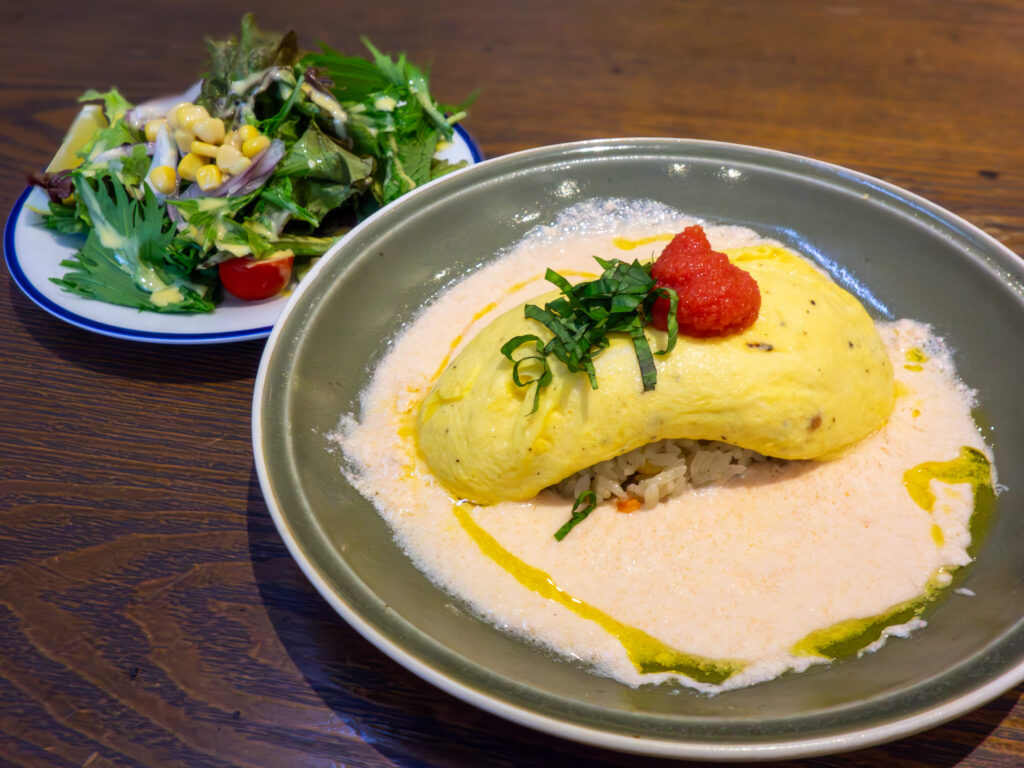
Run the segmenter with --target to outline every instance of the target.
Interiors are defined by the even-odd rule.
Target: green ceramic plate
[[[923,730],[975,708],[1024,680],[1024,505],[1024,441],[1020,402],[1024,371],[1024,263],[969,223],[912,194],[855,172],[782,153],[720,143],[659,139],[619,139],[546,147],[487,161],[417,190],[368,220],[337,245],[293,296],[267,343],[255,390],[253,420],[255,459],[264,494],[283,539],[313,584],[346,620],[393,659],[453,694],[508,719],[567,738],[625,751],[691,758],[731,760],[805,756],[859,748]],[[353,411],[371,370],[406,320],[450,282],[581,199],[609,196],[654,199],[711,221],[747,225],[819,259],[879,316],[911,317],[929,322],[951,343],[961,375],[979,391],[979,418],[994,449],[1003,486],[991,531],[963,583],[977,596],[951,595],[927,616],[929,626],[908,639],[890,641],[880,652],[710,698],[661,686],[631,689],[552,656],[483,622],[426,579],[399,550],[373,507],[346,483],[325,437],[341,413]]]

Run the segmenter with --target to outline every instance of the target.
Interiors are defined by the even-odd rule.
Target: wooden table
[[[248,410],[262,342],[180,348],[119,341],[67,326],[35,307],[3,273],[0,308],[0,766],[391,766],[660,765],[666,763],[578,746],[501,721],[435,689],[382,655],[338,618],[301,575],[271,523],[253,471]],[[0,210],[9,211],[24,187],[26,172],[44,167],[72,117],[81,91],[118,85],[132,101],[181,90],[203,67],[203,34],[233,34],[242,11],[252,9],[267,29],[295,28],[308,48],[320,39],[355,53],[362,33],[382,48],[430,65],[435,95],[453,102],[482,87],[466,126],[489,157],[546,143],[610,136],[683,136],[759,145],[844,165],[896,183],[964,216],[1020,253],[1024,248],[1024,2],[975,2],[563,2],[485,3],[451,0],[425,4],[388,0],[366,3],[194,3],[60,2],[11,4],[1,26]],[[1024,705],[1020,687],[952,723],[890,745],[801,763],[815,766],[1024,766]]]

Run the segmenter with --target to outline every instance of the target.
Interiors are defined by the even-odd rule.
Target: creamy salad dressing
[[[498,314],[551,289],[542,277],[547,266],[574,280],[597,274],[593,257],[647,260],[659,253],[668,234],[695,222],[660,206],[609,202],[573,208],[553,227],[539,229],[509,253],[456,284],[412,322],[394,342],[364,395],[361,414],[344,416],[336,437],[345,453],[350,478],[393,528],[398,543],[434,581],[470,604],[491,621],[632,686],[671,679],[710,692],[752,684],[827,659],[822,648],[884,617],[891,634],[902,634],[924,623],[914,616],[928,595],[951,581],[950,570],[969,562],[972,484],[927,481],[937,464],[916,472],[935,496],[930,511],[909,493],[903,473],[927,463],[956,461],[965,447],[989,455],[970,415],[972,393],[957,381],[948,351],[926,326],[905,319],[880,328],[895,369],[899,396],[889,424],[830,462],[754,463],[744,478],[722,486],[693,491],[626,515],[603,503],[561,543],[551,535],[566,521],[572,503],[548,490],[529,502],[458,506],[418,460],[412,426],[419,405],[441,371],[469,338]],[[740,227],[704,227],[718,250],[761,242],[756,234]],[[880,626],[860,644],[873,650],[881,644]]]

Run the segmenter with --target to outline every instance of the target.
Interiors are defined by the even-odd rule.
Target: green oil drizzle
[[[907,351],[906,358],[908,362],[917,363],[923,363],[928,361],[929,359],[928,355],[919,348],[915,347]]]
[[[796,643],[790,650],[795,656],[815,656],[834,659],[853,654],[879,639],[886,628],[893,625],[906,623],[920,612],[928,601],[928,597],[922,597],[895,606],[880,614],[871,617],[846,620],[823,629],[812,632]]]
[[[903,478],[904,484],[913,500],[924,510],[931,512],[936,501],[935,496],[930,487],[930,481],[936,480],[950,484],[969,483],[972,487],[976,504],[979,491],[982,487],[991,487],[991,468],[987,457],[978,449],[962,446],[958,457],[949,461],[941,462],[935,461],[925,462],[906,471]]]
[[[906,359],[908,364],[904,365],[904,369],[915,371],[922,371],[922,363],[926,362],[929,358],[920,348],[912,348],[906,352]]]
[[[465,505],[454,505],[453,510],[459,523],[480,548],[483,553],[505,570],[526,588],[567,608],[583,618],[595,622],[622,644],[634,666],[643,674],[670,672],[685,675],[699,682],[719,685],[745,666],[742,662],[727,660],[715,660],[680,652],[641,630],[618,621],[594,606],[573,597],[559,587],[546,572],[528,564],[507,550],[473,519]]]
[[[794,655],[817,656],[834,659],[852,655],[879,639],[885,629],[891,626],[903,624],[920,615],[931,602],[948,586],[951,568],[942,567],[930,578],[923,594],[911,600],[900,603],[874,616],[850,619],[811,633],[796,643],[791,650]]]
[[[973,489],[974,510],[970,521],[971,541],[968,552],[973,559],[980,541],[990,522],[994,506],[995,494],[992,486],[991,465],[986,456],[976,449],[963,446],[957,458],[943,462],[933,461],[920,464],[904,472],[904,484],[913,500],[922,508],[929,512],[933,509],[936,499],[929,486],[932,479],[951,484],[969,483]],[[886,627],[905,623],[923,612],[949,585],[948,575],[955,569],[943,568],[929,580],[923,595],[895,606],[875,616],[850,619],[811,633],[796,643],[791,650],[794,655],[819,656],[834,659],[853,654],[879,639]],[[941,528],[933,524],[930,532],[937,546],[942,546],[945,538]]]

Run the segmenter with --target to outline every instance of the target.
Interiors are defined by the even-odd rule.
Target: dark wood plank
[[[631,757],[574,745],[506,723],[434,689],[383,656],[334,615],[301,575],[270,523],[252,468],[248,411],[261,342],[202,348],[166,348],[107,339],[65,325],[36,308],[4,273],[0,278],[0,737],[0,766],[380,766],[663,765],[668,761]],[[1024,3],[1003,1],[797,2],[523,2],[501,6],[458,0],[423,4],[394,0],[358,4],[290,3],[77,3],[62,1],[7,8],[0,31],[4,86],[0,91],[0,210],[10,211],[30,171],[44,166],[76,110],[75,99],[85,88],[117,85],[133,101],[184,89],[202,69],[203,35],[232,33],[243,10],[253,10],[266,28],[295,27],[310,47],[318,38],[355,53],[359,35],[430,66],[436,96],[453,102],[481,87],[467,126],[489,156],[549,143],[607,136],[685,136],[765,146],[844,165],[906,187],[973,221],[1018,252],[1024,251],[1024,132],[1019,88],[1024,80]],[[863,767],[877,765],[995,767],[1024,766],[1024,706],[1020,687],[954,722],[891,745],[788,765]]]

